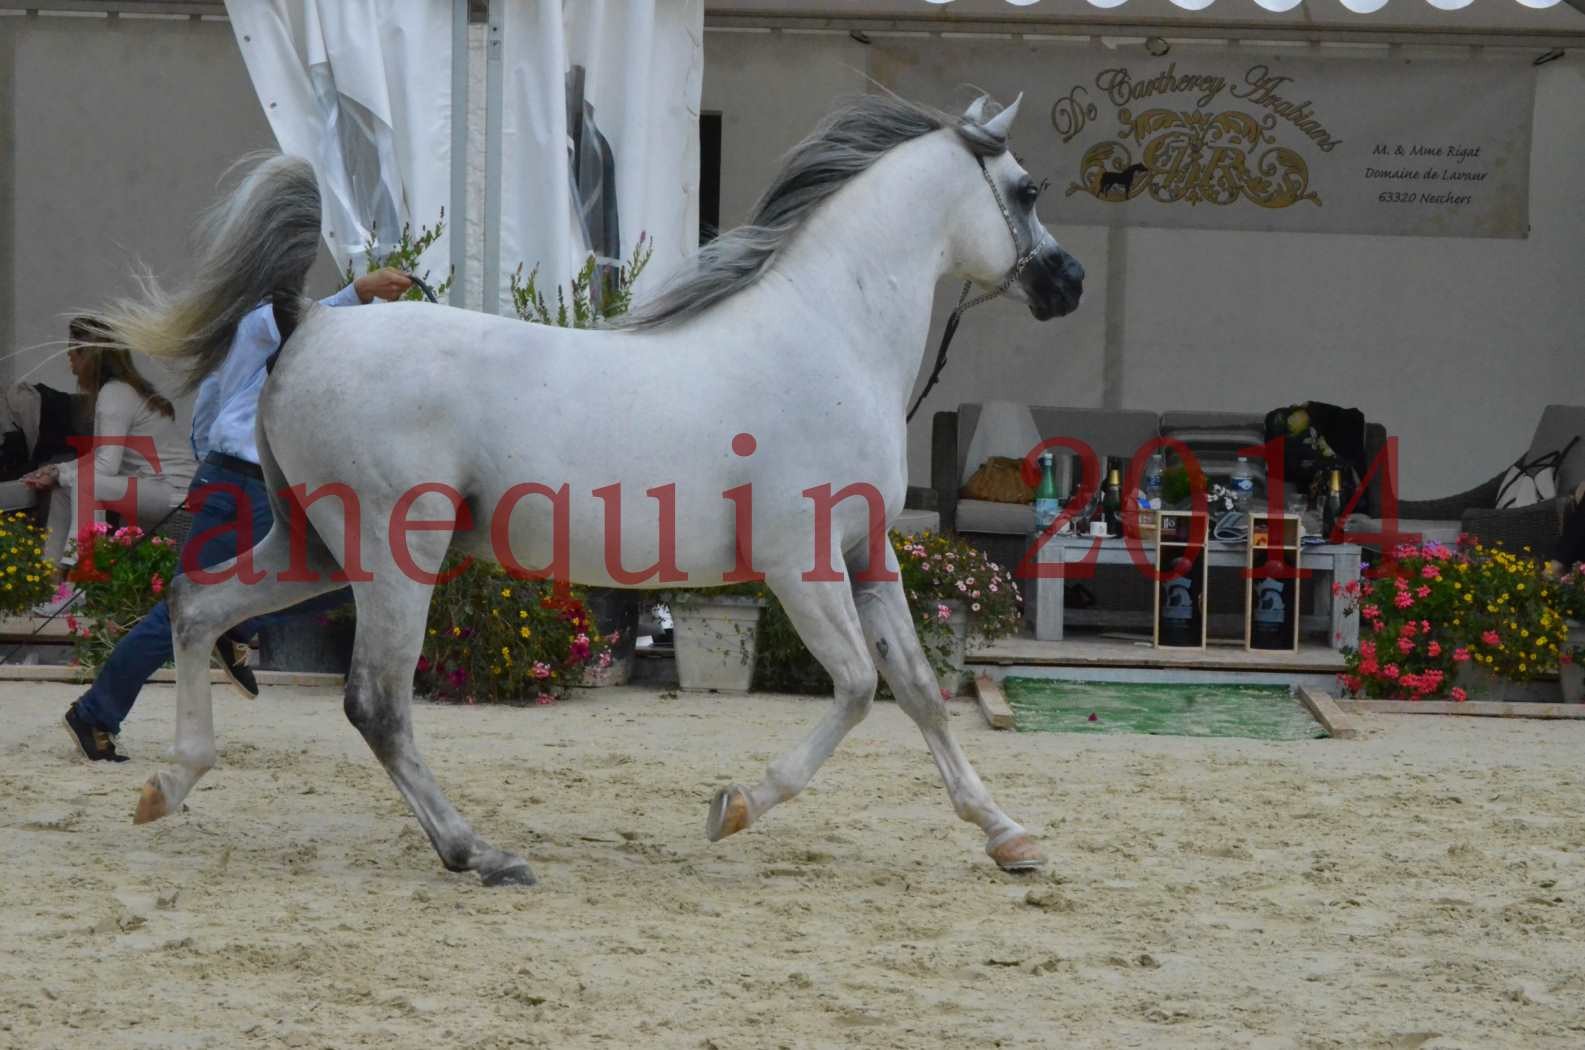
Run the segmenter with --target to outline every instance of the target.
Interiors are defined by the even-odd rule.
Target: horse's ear
[[[985,111],[989,96],[982,94],[975,99],[967,108],[962,115],[962,120],[967,123],[978,125],[983,124],[985,117]]]
[[[992,135],[1005,141],[1008,136],[1012,123],[1016,118],[1022,97],[1021,92],[1011,104],[984,123],[985,130]]]

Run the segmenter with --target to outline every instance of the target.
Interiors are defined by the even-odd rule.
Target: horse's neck
[[[852,356],[852,364],[871,372],[905,401],[920,370],[932,310],[934,289],[948,268],[948,237],[953,211],[963,191],[963,175],[962,146],[938,136],[928,136],[897,148],[814,212],[773,264],[772,272],[801,294],[778,299],[788,330],[807,330],[811,315],[839,322],[843,333],[837,341],[823,341],[820,348]]]

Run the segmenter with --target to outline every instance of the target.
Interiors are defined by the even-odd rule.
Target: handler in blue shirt
[[[274,523],[256,448],[255,421],[260,395],[267,377],[267,361],[281,343],[272,308],[267,302],[243,317],[224,363],[199,386],[194,406],[192,444],[200,466],[190,486],[190,499],[202,500],[195,511],[188,543],[204,537],[195,562],[205,569],[237,556],[237,530],[225,527],[237,523],[243,510],[250,514],[253,542],[261,541]],[[113,739],[150,675],[174,656],[168,608],[162,600],[120,641],[89,689],[66,711],[65,724],[84,756],[93,761],[124,761]],[[222,637],[216,648],[217,661],[237,688],[252,698],[259,691],[252,673],[243,663],[247,648],[233,639],[250,637],[261,625],[326,604],[325,598],[249,621]],[[384,269],[362,277],[321,303],[335,307],[398,299],[412,282],[395,269]]]

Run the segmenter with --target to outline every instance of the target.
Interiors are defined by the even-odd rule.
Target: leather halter
[[[905,422],[911,421],[923,401],[937,382],[946,364],[949,347],[963,313],[969,309],[994,299],[1006,293],[1018,279],[1049,238],[1048,234],[1019,256],[1006,276],[992,289],[970,299],[973,281],[965,280],[956,306],[946,322],[934,366],[925,386],[906,415]],[[977,163],[1011,235],[1016,253],[1020,241],[1018,231],[1010,212],[986,167],[983,157],[976,156]]]

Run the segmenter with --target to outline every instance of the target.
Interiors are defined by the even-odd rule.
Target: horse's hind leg
[[[718,791],[711,805],[706,827],[711,842],[744,829],[774,805],[792,798],[802,790],[848,732],[863,720],[871,705],[877,681],[875,667],[867,654],[850,586],[845,581],[805,582],[796,575],[768,580],[806,647],[828,671],[834,682],[834,706],[797,746],[771,763],[762,782],[750,789],[735,784]]]
[[[199,585],[183,574],[172,581],[168,598],[177,673],[176,768],[158,771],[143,787],[134,818],[137,824],[161,818],[178,808],[197,781],[215,764],[210,655],[221,633],[248,619],[294,605],[340,586],[330,578],[337,566],[315,536],[307,544],[307,566],[316,580],[281,580],[282,575],[292,566],[288,529],[275,526],[249,555],[256,570],[264,574],[257,582],[244,582],[234,575],[221,582]],[[235,559],[209,568],[210,573],[221,573],[236,564]]]
[[[486,885],[532,885],[535,879],[525,860],[491,846],[475,833],[444,795],[416,748],[411,725],[411,705],[414,668],[422,647],[431,587],[410,577],[390,562],[372,569],[374,579],[353,585],[358,609],[358,625],[345,696],[345,715],[357,728],[413,810],[445,867],[453,871],[477,870]],[[409,540],[419,564],[438,564],[445,551],[445,534],[431,532]],[[439,550],[428,559],[418,548],[440,536]]]
[[[921,729],[947,787],[953,806],[960,818],[979,825],[987,836],[987,852],[1003,869],[1012,871],[1031,870],[1044,864],[1037,844],[997,806],[950,730],[947,713],[935,675],[918,640],[901,581],[896,579],[889,582],[857,582],[854,586],[857,609],[871,651],[876,654],[876,664],[902,708]],[[887,547],[888,561],[895,572],[895,557]]]

